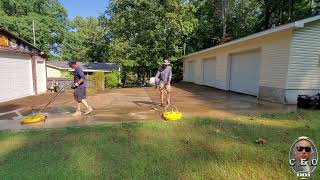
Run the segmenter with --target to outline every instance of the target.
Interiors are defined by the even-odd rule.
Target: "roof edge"
[[[306,25],[305,24],[315,21],[320,20],[320,15],[316,15],[318,16],[315,16],[301,20],[294,22],[286,24],[279,26],[266,30],[256,33],[246,36],[242,38],[237,39],[226,43],[209,48],[199,51],[186,55],[182,57],[183,59],[186,58],[194,56],[200,54],[217,49],[222,48],[227,46],[236,44],[246,41],[265,36],[273,33],[278,32],[284,31],[295,28],[302,28]]]
[[[2,27],[0,27],[0,30],[4,31],[4,32],[9,34],[20,41],[21,41],[26,44],[27,44],[33,48],[39,51],[41,52],[39,53],[43,52],[43,51],[34,45],[18,36],[13,33],[12,33],[6,29]]]
[[[72,68],[64,68],[50,64],[49,65],[48,61],[46,65],[51,67],[63,70],[68,70]]]

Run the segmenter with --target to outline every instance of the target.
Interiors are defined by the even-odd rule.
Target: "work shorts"
[[[159,90],[162,91],[160,92],[165,91],[169,93],[171,92],[171,85],[169,84],[160,83],[159,86]]]
[[[75,89],[74,93],[74,97],[75,101],[80,102],[84,99],[86,98],[86,88],[81,88],[79,87]]]

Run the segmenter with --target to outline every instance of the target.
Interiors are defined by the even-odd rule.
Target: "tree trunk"
[[[312,15],[318,15],[319,13],[318,4],[319,6],[319,0],[311,0]]]
[[[227,27],[227,0],[222,0],[222,14],[223,30],[223,37],[226,37]]]
[[[264,27],[265,31],[267,29],[269,29],[269,23],[271,15],[270,6],[270,2],[268,0],[264,0],[265,10],[265,16],[264,23]]]
[[[293,1],[291,0],[289,0],[289,8],[288,19],[290,23],[292,20],[292,15]]]

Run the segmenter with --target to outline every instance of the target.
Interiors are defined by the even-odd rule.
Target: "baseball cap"
[[[69,60],[68,63],[69,66],[73,64],[76,64],[76,61],[72,60]]]

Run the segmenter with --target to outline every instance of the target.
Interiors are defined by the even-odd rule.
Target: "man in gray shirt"
[[[172,70],[172,69],[171,65],[169,61],[170,60],[164,60],[164,61],[161,67],[159,67],[158,71],[155,77],[156,79],[156,84],[160,91],[160,94],[161,106],[164,106],[164,94],[166,94],[167,103],[168,105],[171,104],[171,95],[170,97],[171,89]]]

